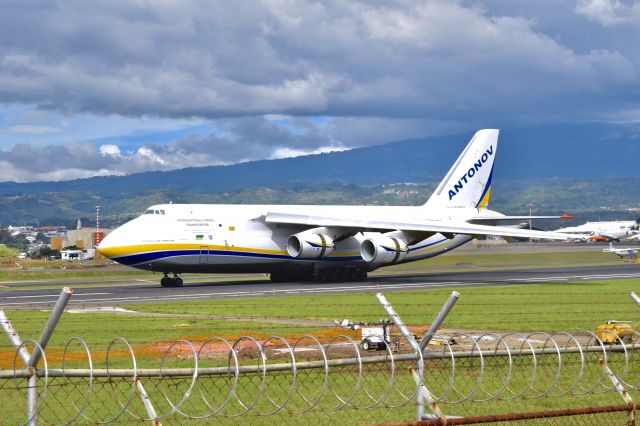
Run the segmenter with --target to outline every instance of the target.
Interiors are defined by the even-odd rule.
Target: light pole
[[[531,232],[532,228],[532,218],[531,220],[533,204],[529,203],[528,205],[529,211],[529,218],[530,216],[529,223],[529,229]],[[531,239],[530,237],[529,242],[532,243],[532,238]]]

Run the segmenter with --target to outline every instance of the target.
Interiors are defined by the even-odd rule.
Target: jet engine
[[[334,243],[332,238],[326,235],[314,233],[313,231],[307,231],[292,235],[287,239],[287,251],[290,257],[308,259],[319,258],[327,256],[333,252],[334,248]]]
[[[400,239],[380,235],[380,236],[371,237],[364,240],[361,245],[361,255],[364,260],[369,263],[382,264],[393,264],[402,260],[406,257],[408,250],[406,244]]]

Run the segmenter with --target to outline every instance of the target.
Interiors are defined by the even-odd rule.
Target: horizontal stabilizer
[[[480,223],[485,222],[492,223],[496,221],[524,221],[540,219],[571,219],[577,217],[566,214],[559,216],[555,215],[543,216],[531,216],[527,215],[509,216],[500,215],[494,216],[480,216],[471,218],[469,222],[476,223]]]

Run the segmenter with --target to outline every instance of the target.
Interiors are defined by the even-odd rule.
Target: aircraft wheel
[[[316,276],[316,280],[319,282],[324,282],[328,281],[328,275],[327,270],[323,269],[321,269],[317,271]]]
[[[348,269],[346,273],[346,280],[351,281],[360,281],[361,279],[361,271],[357,269]]]
[[[371,343],[368,339],[364,339],[362,343],[362,347],[364,351],[369,351],[371,348]]]
[[[270,276],[270,280],[275,283],[282,283],[287,281],[287,277],[285,274],[279,273],[271,273]]]
[[[161,279],[161,286],[166,288],[171,286],[171,279],[167,277],[165,277]]]
[[[337,270],[337,280],[340,281],[346,281],[350,280],[351,272],[350,270],[345,268],[342,268]]]
[[[178,287],[182,287],[183,285],[183,280],[180,278],[178,277],[174,279],[175,286]]]

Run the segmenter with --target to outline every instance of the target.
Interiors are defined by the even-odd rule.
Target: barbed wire
[[[31,415],[48,424],[109,423],[126,420],[201,419],[211,418],[232,419],[244,416],[287,416],[313,413],[361,413],[376,409],[403,410],[414,409],[417,387],[406,370],[420,359],[424,362],[423,382],[437,404],[448,406],[470,403],[488,404],[497,401],[556,399],[572,396],[598,396],[616,391],[599,362],[603,360],[626,390],[640,390],[640,333],[621,336],[605,331],[598,335],[589,331],[573,333],[555,332],[456,334],[436,335],[422,353],[415,353],[403,337],[393,336],[376,351],[365,351],[361,342],[346,334],[321,339],[309,334],[293,340],[278,336],[260,339],[246,335],[231,341],[221,337],[210,337],[200,343],[182,340],[156,345],[156,352],[136,353],[128,339],[114,338],[103,351],[92,353],[84,338],[73,337],[59,350],[47,349],[38,365],[36,389],[29,380],[34,371],[27,369],[16,349],[11,369],[0,370],[0,396],[3,400],[5,422],[24,424],[28,389],[36,390],[39,410]],[[36,346],[37,342],[29,340],[23,346]]]

